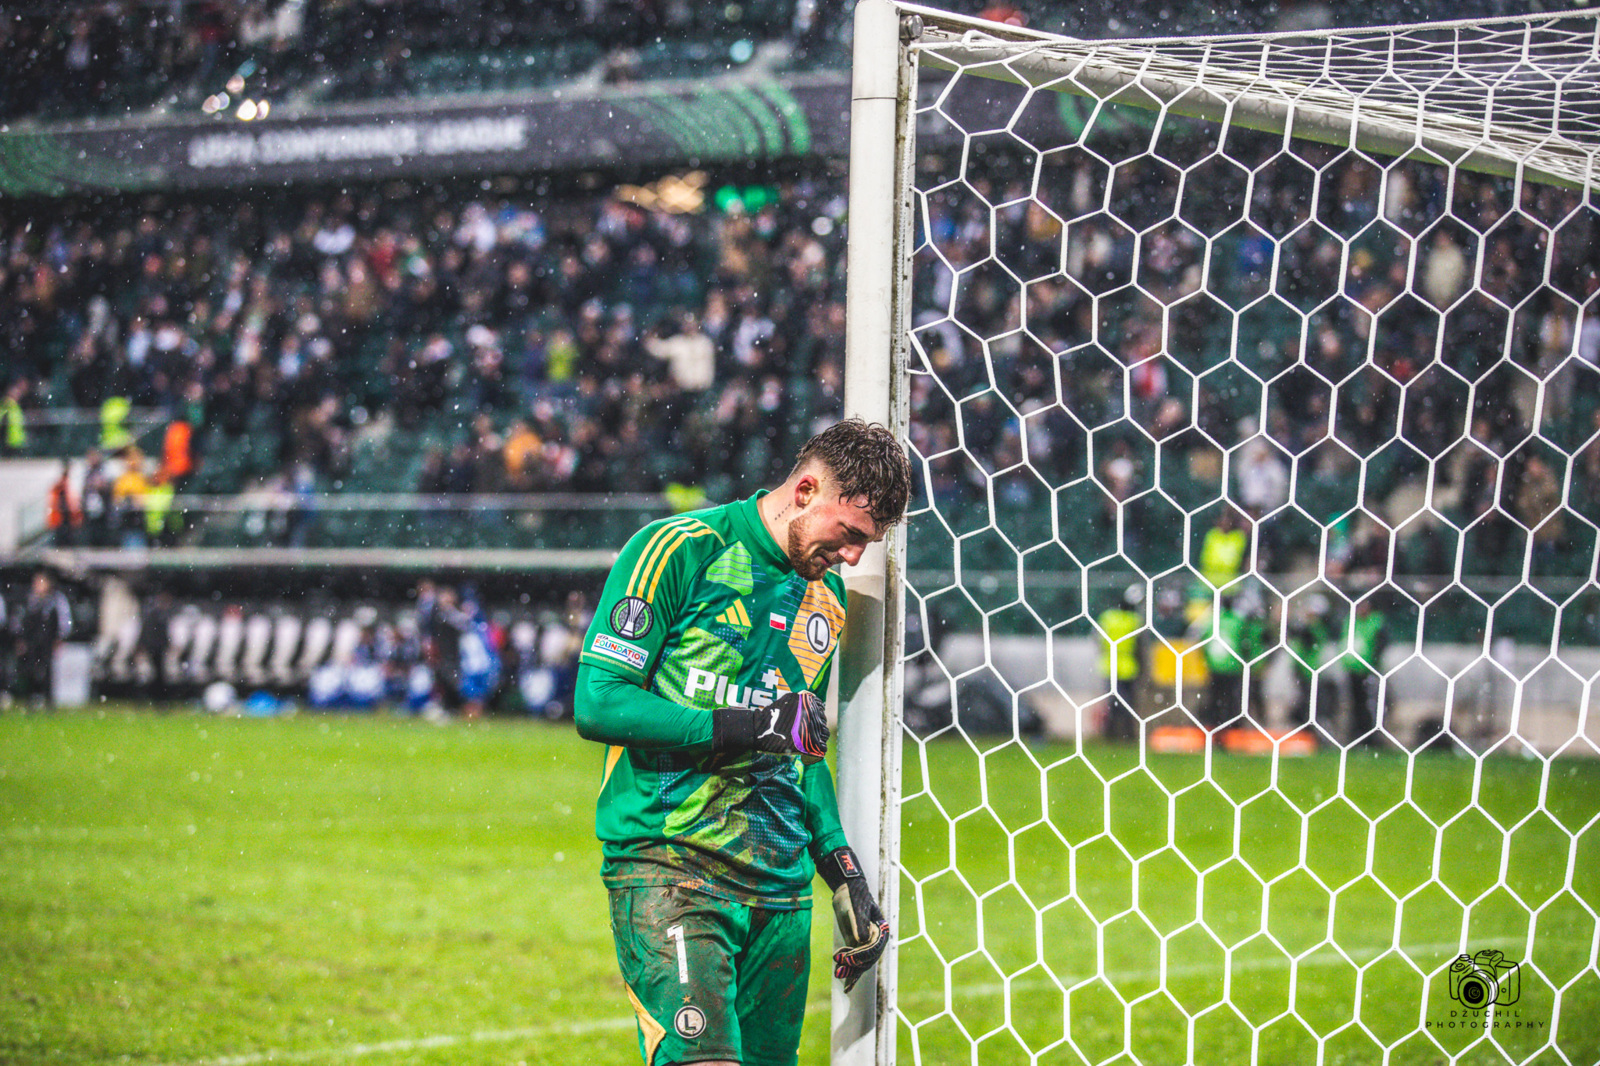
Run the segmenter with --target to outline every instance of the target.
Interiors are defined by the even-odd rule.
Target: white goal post
[[[885,0],[859,0],[855,16],[849,201],[845,413],[892,425],[907,443],[918,485],[910,521],[846,572],[850,622],[838,672],[840,813],[898,935],[874,977],[833,1001],[833,1063],[1597,1061],[1600,1045],[1600,390],[1600,9],[1467,22],[1204,38],[1084,41]]]

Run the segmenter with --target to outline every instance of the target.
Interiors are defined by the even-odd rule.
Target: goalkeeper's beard
[[[789,522],[787,537],[786,555],[795,572],[807,581],[821,580],[833,564],[820,548],[813,547],[808,550],[809,533],[815,523],[811,515],[799,515]]]

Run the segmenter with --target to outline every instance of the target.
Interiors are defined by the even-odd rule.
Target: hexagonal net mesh
[[[905,336],[909,446],[920,485],[906,536],[904,689],[898,903],[891,1056],[914,1062],[1593,1062],[1600,1058],[1600,736],[1595,693],[1600,671],[1600,258],[1596,14],[1213,41],[1060,42],[910,8],[922,22],[906,46],[917,82],[908,104]]]

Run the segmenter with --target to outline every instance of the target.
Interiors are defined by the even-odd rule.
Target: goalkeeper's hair
[[[866,498],[866,509],[882,530],[901,521],[910,500],[910,467],[905,450],[888,428],[878,423],[868,423],[856,417],[840,422],[815,435],[800,449],[791,478],[813,462],[824,467],[842,499]]]

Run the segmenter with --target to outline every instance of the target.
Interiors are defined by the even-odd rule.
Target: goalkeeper
[[[634,1011],[645,1066],[681,1063],[795,1064],[808,984],[812,879],[819,871],[830,888],[846,945],[834,958],[847,991],[882,954],[890,932],[842,831],[832,777],[824,759],[829,732],[821,698],[845,620],[845,593],[834,565],[854,562],[902,518],[909,499],[909,463],[889,431],[852,418],[808,440],[783,485],[737,502],[652,523],[631,538],[610,573],[581,653],[575,713],[580,735],[606,744],[596,821],[618,960]]]

